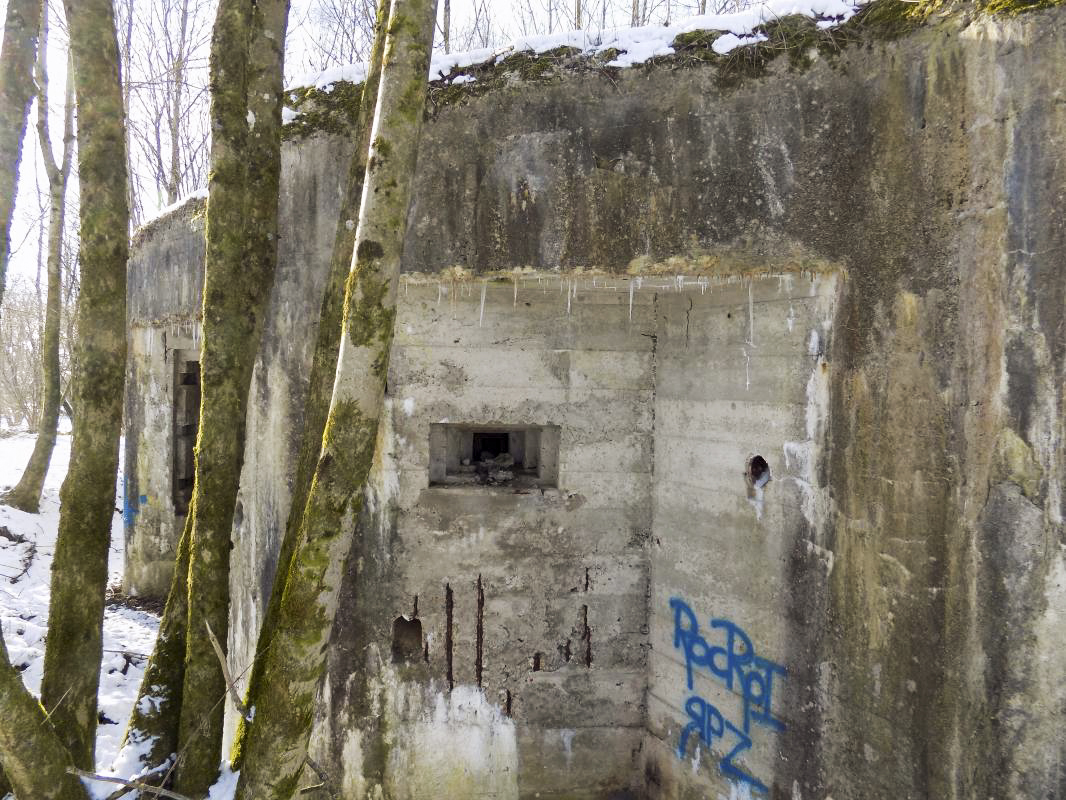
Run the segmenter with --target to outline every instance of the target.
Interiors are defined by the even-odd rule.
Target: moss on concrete
[[[363,83],[356,84],[348,81],[337,81],[328,88],[306,87],[287,90],[285,103],[287,107],[297,112],[298,116],[283,127],[282,138],[286,141],[297,141],[317,133],[346,135],[356,126],[362,101]]]
[[[1064,0],[993,0],[982,4],[983,10],[989,13],[1013,16],[1023,13],[1055,7],[1064,4]]]
[[[643,65],[643,69],[712,66],[717,69],[716,82],[724,89],[736,88],[751,79],[766,75],[770,63],[787,54],[791,70],[806,70],[821,56],[832,59],[846,48],[899,39],[940,18],[975,10],[1007,16],[1063,5],[1066,0],[981,0],[976,4],[934,0],[873,0],[846,21],[831,28],[820,29],[816,23],[840,20],[836,18],[790,15],[769,22],[752,32],[766,36],[766,40],[744,44],[723,55],[713,51],[713,43],[726,32],[718,30],[700,30],[681,33],[673,41],[674,54],[652,58]],[[498,60],[491,58],[478,64],[458,67],[430,82],[426,111],[431,117],[442,109],[489,93],[523,86],[560,82],[570,75],[594,71],[614,81],[622,68],[608,66],[622,52],[614,47],[599,53],[587,53],[565,46],[541,53],[522,51]],[[285,140],[297,140],[316,133],[349,134],[357,119],[362,85],[338,80],[329,90],[312,87],[289,90],[288,106],[300,115],[284,127]]]
[[[1019,487],[1025,497],[1035,502],[1039,500],[1040,487],[1043,477],[1043,471],[1028,444],[1012,430],[1005,429],[998,435],[993,463],[992,481],[1013,483]]]

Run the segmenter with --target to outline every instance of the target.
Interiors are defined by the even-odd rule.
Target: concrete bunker
[[[1051,103],[1066,61],[1062,9],[1011,19],[954,19],[796,67],[781,57],[762,74],[725,81],[712,63],[663,64],[633,71],[574,70],[533,87],[522,79],[433,107],[425,130],[406,246],[378,463],[367,491],[359,551],[351,554],[317,717],[312,756],[334,776],[342,796],[550,798],[1057,796],[1065,698],[1045,688],[1066,686],[1061,640],[1066,558],[1053,546],[1062,536],[1062,319],[1066,289],[1053,255],[1066,247],[1055,200],[1066,188],[1066,166],[1048,142],[1066,140],[1066,105]],[[229,657],[237,673],[249,664],[289,503],[287,485],[336,211],[349,137],[323,130],[286,145],[278,275],[252,389],[239,521],[233,531]],[[160,563],[178,535],[164,432],[172,422],[168,359],[194,337],[203,237],[194,205],[142,232],[130,266],[131,363],[126,446],[142,505],[126,522],[131,566],[146,593],[166,591]],[[476,450],[522,467],[499,484],[468,478]],[[741,487],[771,476],[771,486],[752,504]],[[406,617],[411,597],[434,598]],[[1016,455],[989,458],[989,441]],[[1023,347],[1033,358],[999,357]]]

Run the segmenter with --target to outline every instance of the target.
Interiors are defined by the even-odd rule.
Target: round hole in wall
[[[766,460],[760,455],[755,455],[748,461],[747,475],[750,482],[753,486],[761,488],[770,480],[771,475],[769,466]]]

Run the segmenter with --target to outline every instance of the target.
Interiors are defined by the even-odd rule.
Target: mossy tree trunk
[[[88,800],[89,795],[79,780],[65,771],[73,764],[70,753],[60,739],[41,705],[24,686],[21,675],[11,664],[3,638],[0,632],[0,761],[17,797],[47,800]]]
[[[118,50],[111,0],[65,0],[77,102],[80,197],[80,247],[81,287],[77,306],[78,334],[74,352],[73,398],[80,419],[74,431],[69,470],[60,492],[61,514],[52,570],[49,627],[40,697],[77,767],[93,770],[104,599],[118,460],[126,350],[126,278],[128,215],[124,120]]]
[[[73,154],[73,71],[68,64],[63,124],[63,148],[60,164],[53,157],[48,114],[48,89],[47,48],[48,24],[47,10],[42,14],[41,35],[37,66],[38,102],[37,130],[49,186],[49,211],[46,308],[42,352],[42,384],[41,413],[34,448],[19,482],[6,498],[8,504],[27,512],[36,513],[55,443],[61,405],[61,378],[59,352],[62,283],[61,278],[62,247],[66,205],[66,192]]]
[[[30,105],[35,93],[32,71],[35,58],[43,0],[8,0],[6,11],[2,48],[0,52],[0,302],[2,302],[10,247],[10,227],[14,209],[20,159]]]
[[[300,526],[322,444],[322,438],[328,416],[340,344],[345,285],[350,270],[356,235],[355,221],[359,218],[371,129],[379,84],[389,5],[388,0],[378,0],[376,30],[356,123],[355,149],[352,154],[321,308],[307,396],[303,410],[303,426],[292,495],[292,501],[280,550],[272,590],[257,641],[257,652],[269,648],[276,625],[286,578],[299,537]],[[247,695],[249,700],[257,693],[265,663],[264,659],[256,659],[249,678]],[[233,769],[240,769],[243,743],[247,728],[245,721],[240,719],[232,759]]]
[[[189,526],[190,514],[179,542],[172,581],[155,645],[143,678],[124,738],[122,746],[134,748],[142,772],[161,766],[178,749],[178,733],[182,699],[188,616]]]
[[[352,546],[362,494],[374,458],[393,331],[396,297],[408,208],[422,122],[436,8],[434,0],[393,0],[353,261],[347,283],[340,351],[322,448],[302,522],[300,540],[290,565],[272,644],[256,654],[266,662],[258,692],[251,698],[257,712],[247,734],[237,800],[290,799],[306,758],[315,698],[320,686],[345,563]]]
[[[234,510],[244,452],[247,396],[276,265],[278,193],[284,45],[288,13],[288,0],[220,0],[212,37],[210,70],[212,142],[207,221],[201,381],[202,398],[195,461],[194,495],[190,523],[186,649],[179,729],[180,756],[176,771],[175,789],[190,796],[204,796],[217,777],[221,756],[225,679],[209,639],[207,624],[222,643],[227,639],[229,603],[229,557]]]

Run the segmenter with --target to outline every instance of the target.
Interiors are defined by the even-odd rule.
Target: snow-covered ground
[[[46,481],[39,514],[27,514],[5,505],[0,505],[0,624],[12,663],[21,670],[26,686],[37,695],[40,686],[48,618],[50,570],[59,521],[59,490],[69,463],[71,437],[68,433],[59,435]],[[98,771],[106,773],[115,757],[160,623],[156,615],[110,604],[105,609],[99,708],[102,716],[97,735],[96,754]],[[18,432],[0,437],[0,492],[16,484],[32,450],[35,436]],[[113,518],[109,562],[109,585],[118,587],[123,568],[121,480]],[[116,787],[112,785],[100,796],[105,796]]]

